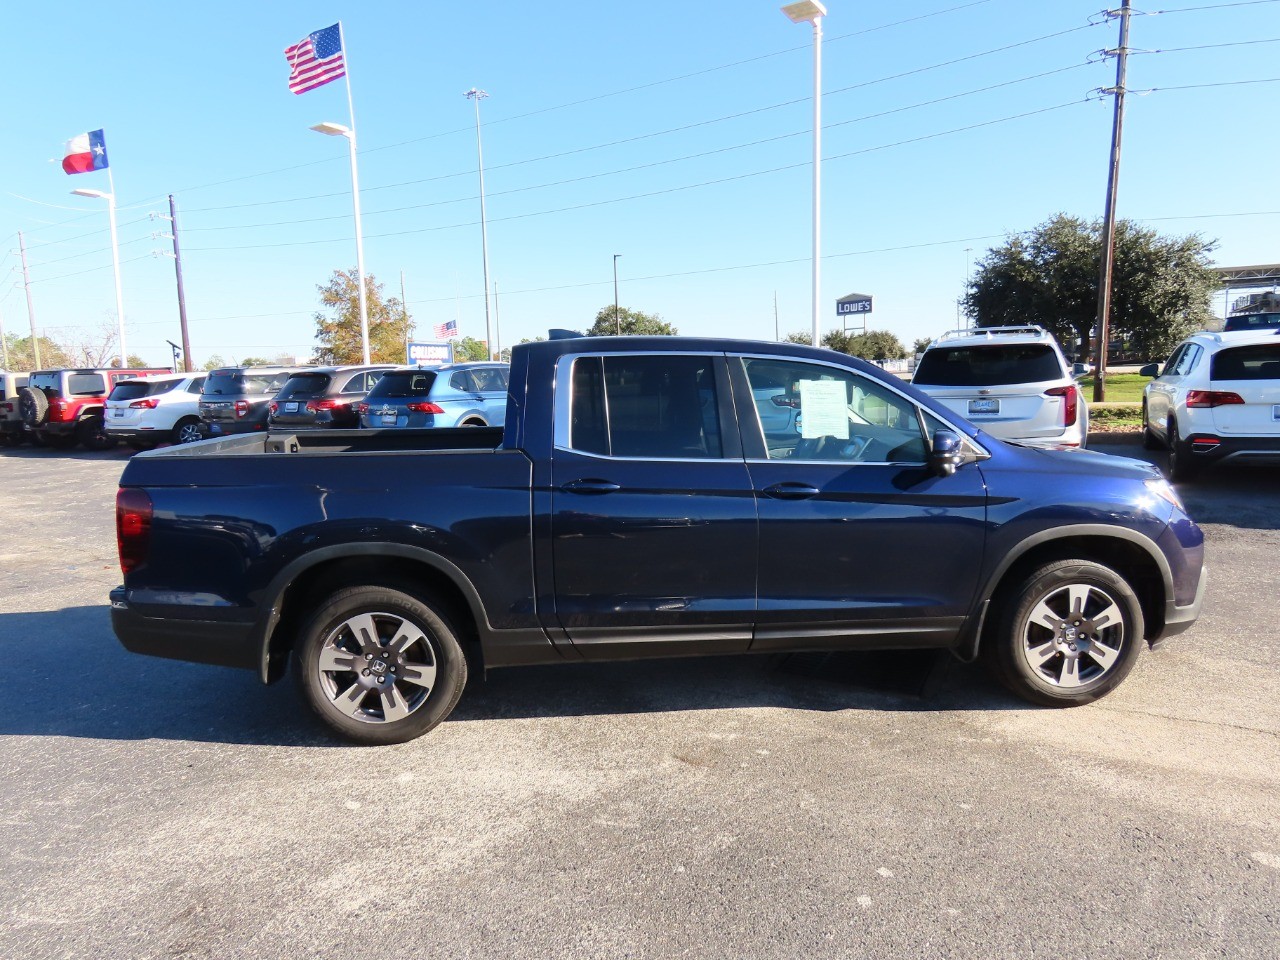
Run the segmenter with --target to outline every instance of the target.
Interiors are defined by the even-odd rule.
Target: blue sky
[[[319,282],[355,261],[346,142],[307,129],[319,121],[348,122],[342,81],[297,97],[287,91],[283,47],[340,19],[344,22],[359,138],[366,267],[397,296],[401,269],[418,329],[458,316],[462,335],[485,335],[473,111],[463,91],[482,87],[490,259],[503,345],[559,327],[585,328],[613,296],[613,253],[618,260],[622,305],[660,314],[685,334],[773,338],[775,292],[782,333],[809,329],[811,34],[769,2],[619,3],[581,7],[523,3],[193,4],[101,6],[78,1],[10,10],[1,84],[7,91],[5,149],[0,155],[0,309],[7,332],[28,332],[15,232],[26,235],[38,327],[64,340],[114,321],[114,296],[104,204],[71,196],[73,187],[108,189],[104,173],[66,176],[55,162],[67,137],[103,127],[117,189],[128,347],[151,362],[170,362],[165,339],[179,340],[173,266],[150,214],[178,198],[194,359],[310,353]],[[1112,103],[1089,95],[1114,82],[1114,63],[1097,55],[1118,42],[1116,21],[1102,22],[1099,3],[947,0],[888,3],[829,1],[824,51],[823,324],[836,328],[835,298],[852,290],[875,295],[871,325],[910,341],[954,327],[967,262],[1060,211],[1092,219],[1103,211]],[[1129,84],[1128,100],[1118,212],[1169,233],[1199,232],[1218,240],[1220,265],[1280,262],[1276,185],[1278,82],[1278,65],[1280,18],[1280,4],[1173,0],[1132,21]]]

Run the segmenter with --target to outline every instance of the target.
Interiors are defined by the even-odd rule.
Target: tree
[[[206,371],[211,371],[226,366],[225,362],[221,356],[217,354],[211,354],[202,367]]]
[[[6,340],[8,349],[10,369],[14,371],[32,371],[38,369],[51,369],[76,366],[71,357],[61,345],[46,336],[40,336],[38,341],[40,353],[40,365],[36,365],[32,341],[29,336],[24,338],[8,333]]]
[[[784,335],[783,342],[791,343],[801,345],[812,345],[812,337],[810,333],[801,331],[802,332],[794,332]]]
[[[314,313],[318,345],[315,356],[319,364],[361,363],[363,357],[356,270],[334,270],[328,283],[317,287],[324,310]],[[404,361],[407,326],[412,317],[406,319],[401,302],[395,297],[383,297],[383,286],[371,275],[365,275],[365,286],[371,361],[392,364]]]
[[[489,359],[489,353],[486,345],[483,341],[470,337],[463,338],[451,341],[454,349],[455,362],[485,361]]]
[[[912,351],[912,355],[918,355],[924,352],[933,342],[931,338],[926,337],[917,339],[913,342]]]
[[[905,358],[906,352],[897,336],[888,331],[868,331],[863,334],[855,334],[842,330],[832,330],[822,336],[822,346],[828,349],[869,360],[878,361]],[[813,339],[808,332],[796,332],[786,335],[783,342],[810,345]]]
[[[979,327],[1036,323],[1053,333],[1072,355],[1086,355],[1096,319],[1102,246],[1102,224],[1060,214],[1026,233],[1014,236],[981,259],[964,298],[964,309]],[[1117,222],[1111,313],[1111,339],[1125,341],[1130,352],[1146,357],[1165,356],[1188,332],[1205,326],[1212,316],[1208,303],[1217,283],[1208,256],[1217,244],[1196,234],[1180,237],[1163,237],[1130,221]]]
[[[616,320],[614,305],[607,305],[598,312],[593,325],[587,332],[586,336],[606,336],[619,334],[626,335],[677,335],[678,330],[655,314],[648,314],[623,307],[618,308]]]
[[[270,366],[273,362],[261,357],[251,356],[243,358],[240,362],[238,366],[247,367]],[[359,362],[358,358],[357,360],[352,362]]]

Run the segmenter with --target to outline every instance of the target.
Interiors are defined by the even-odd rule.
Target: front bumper
[[[139,612],[129,603],[127,590],[121,585],[110,592],[112,628],[125,649],[135,653],[185,661],[256,670],[260,669],[260,651],[253,622],[199,620],[171,617],[148,617]]]

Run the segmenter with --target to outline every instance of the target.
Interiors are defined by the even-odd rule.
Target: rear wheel
[[[181,444],[194,442],[204,439],[199,418],[193,417],[187,417],[177,422],[171,431],[171,441],[175,444]]]
[[[1161,445],[1156,437],[1150,428],[1147,404],[1143,400],[1142,409],[1142,444],[1144,449],[1149,450],[1155,450],[1160,449]]]
[[[320,608],[299,634],[294,676],[305,699],[323,722],[340,735],[361,744],[388,744],[406,742],[430,731],[447,717],[457,703],[467,679],[466,661],[456,633],[443,611],[423,600],[391,588],[370,585],[342,589]]]
[[[464,427],[483,427],[487,425],[483,420],[471,418],[465,421],[460,425]]]
[[[116,446],[118,440],[106,432],[103,418],[99,416],[91,416],[82,420],[76,425],[75,438],[88,449],[98,451],[110,449]]]
[[[984,656],[996,677],[1012,692],[1031,702],[1048,706],[1072,706],[1096,701],[1121,683],[1135,664],[1143,642],[1144,623],[1139,600],[1125,579],[1112,569],[1090,561],[1077,559],[1052,562],[1033,571],[1016,589],[998,623],[996,635],[984,644]]]

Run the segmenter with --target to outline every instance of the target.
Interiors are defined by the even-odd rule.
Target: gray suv
[[[302,367],[271,366],[267,367],[232,367],[215,369],[209,372],[200,396],[198,407],[206,436],[220,436],[265,431],[268,425],[269,407],[271,401],[293,374],[308,368]]]

